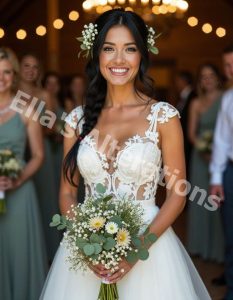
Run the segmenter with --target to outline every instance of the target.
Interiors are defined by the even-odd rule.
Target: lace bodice
[[[158,146],[159,139],[159,135],[157,131],[157,123],[166,123],[171,118],[179,114],[175,108],[166,102],[159,102],[151,105],[150,112],[147,117],[148,125],[143,136],[136,134],[126,140],[123,147],[117,153],[109,162],[107,154],[97,149],[97,143],[94,135],[89,134],[81,141],[77,156],[77,162],[79,170],[84,179],[86,193],[86,197],[91,195],[96,196],[96,185],[101,182],[107,189],[106,194],[111,194],[116,197],[126,197],[133,200],[150,200],[155,198],[160,172],[162,158],[161,151]],[[82,118],[83,112],[82,107],[78,106],[67,116],[65,121],[73,128],[78,129],[79,133],[82,131],[83,119],[79,123],[77,128],[78,121]]]

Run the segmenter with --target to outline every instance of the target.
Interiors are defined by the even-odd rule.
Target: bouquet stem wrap
[[[98,300],[118,300],[119,298],[118,294],[117,287],[116,283],[112,284],[110,284],[106,282],[103,280],[101,284],[99,293],[98,298]]]

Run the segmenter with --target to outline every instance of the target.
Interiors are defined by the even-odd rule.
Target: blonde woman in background
[[[23,164],[23,169],[18,179],[14,180],[8,178],[4,176],[0,177],[0,190],[5,191],[7,209],[6,213],[0,215],[0,299],[5,300],[37,300],[46,275],[47,261],[40,217],[36,194],[31,178],[37,171],[42,163],[43,157],[42,132],[39,124],[12,109],[11,104],[14,96],[19,68],[18,61],[14,53],[9,48],[0,48],[0,149],[8,149],[12,151]],[[24,154],[27,138],[29,141],[31,157],[27,164],[24,160]]]
[[[192,188],[197,187],[203,190],[206,195],[201,201],[201,193],[197,193],[196,197],[189,202],[188,219],[188,250],[193,255],[197,255],[206,260],[213,260],[219,262],[223,262],[224,258],[224,244],[222,227],[218,205],[208,205],[209,177],[209,165],[211,154],[211,149],[205,149],[206,141],[212,138],[218,112],[220,107],[222,94],[221,85],[221,76],[216,66],[206,63],[200,67],[197,78],[198,88],[198,97],[191,103],[189,118],[189,136],[190,140],[193,145],[193,152],[191,157],[190,176],[190,181]],[[208,208],[204,207],[204,203]]]
[[[49,141],[49,135],[53,132],[48,128],[43,125],[43,137],[45,153],[44,161],[41,167],[35,176],[35,184],[41,210],[42,218],[49,261],[51,261],[59,244],[60,238],[59,233],[50,228],[49,225],[52,215],[58,212],[58,201],[55,180],[55,173],[52,154]],[[45,104],[43,111],[41,112],[41,116],[44,114],[46,109],[55,112],[55,107],[52,102],[49,93],[40,86],[42,68],[39,59],[33,54],[25,54],[21,60],[20,67],[20,83],[19,88],[30,96],[29,103],[34,96],[38,99],[38,106],[43,100]]]

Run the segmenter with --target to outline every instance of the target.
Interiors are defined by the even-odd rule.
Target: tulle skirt
[[[145,261],[138,261],[136,265],[126,274],[122,280],[117,283],[118,291],[120,300],[207,300],[211,299],[203,283],[186,251],[172,229],[168,228],[150,248],[150,257]],[[68,251],[63,244],[58,250],[51,268],[41,295],[40,300],[96,300],[98,296],[101,280],[90,272],[83,274],[83,271],[74,271],[69,269],[69,264],[66,260]],[[160,209],[154,204],[154,200],[141,201],[145,211],[145,220],[149,225]]]

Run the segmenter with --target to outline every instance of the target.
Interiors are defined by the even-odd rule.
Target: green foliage
[[[95,249],[94,245],[90,244],[86,244],[83,248],[83,250],[85,254],[85,255],[90,256],[94,254],[95,253]]]
[[[99,183],[96,185],[96,191],[100,194],[104,194],[106,191],[106,187]]]
[[[140,248],[137,253],[138,258],[141,260],[146,260],[149,256],[149,251],[145,248]]]
[[[107,251],[112,249],[116,244],[116,242],[112,237],[108,237],[105,242],[103,246],[104,249],[107,250]]]

